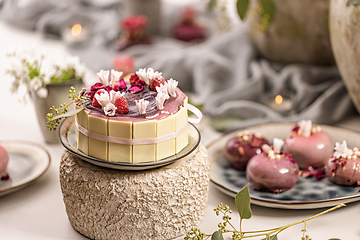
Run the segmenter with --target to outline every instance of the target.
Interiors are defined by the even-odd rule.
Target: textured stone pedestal
[[[83,161],[79,159],[68,151],[63,152],[60,167],[60,182],[67,214],[71,225],[82,234],[92,239],[170,239],[184,234],[200,223],[205,213],[208,198],[210,165],[207,151],[201,143],[194,153],[172,164],[156,169],[141,171],[121,171],[102,168]]]

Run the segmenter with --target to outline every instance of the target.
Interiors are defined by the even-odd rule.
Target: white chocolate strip
[[[156,138],[133,139],[124,138],[111,136],[108,136],[101,134],[89,131],[83,127],[75,120],[75,124],[78,130],[86,136],[95,139],[100,140],[106,142],[118,143],[123,144],[134,145],[151,144],[158,143],[175,138],[182,134],[187,128],[187,124],[185,125],[176,132]]]
[[[197,108],[194,106],[190,104],[187,104],[187,109],[193,113],[197,118],[195,118],[189,117],[188,120],[190,123],[196,123],[194,124],[200,123],[201,120],[203,116],[202,112]]]

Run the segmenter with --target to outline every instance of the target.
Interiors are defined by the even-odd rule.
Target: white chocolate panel
[[[159,137],[170,134],[175,132],[176,126],[175,128],[176,120],[176,114],[175,114],[163,119],[157,121],[157,137]],[[162,142],[156,144],[156,160],[164,159],[165,158],[171,156],[175,154],[175,139],[171,139],[166,141]]]
[[[121,144],[115,143],[109,143],[108,156],[108,161],[115,162],[121,162],[132,163],[132,145]],[[120,121],[113,120],[109,119],[108,122],[108,128],[109,136],[119,137],[123,138],[132,139],[132,122]]]
[[[79,146],[77,146],[79,150],[86,154],[88,154],[89,145],[88,144],[88,137],[83,134],[76,129],[77,145]],[[88,116],[89,112],[86,110],[85,110],[78,112],[75,116],[77,123],[86,129],[88,128]]]
[[[133,139],[155,138],[157,135],[157,121],[155,120],[147,120],[149,121],[133,122]],[[138,163],[155,161],[156,159],[156,144],[144,144],[142,145],[133,145],[133,163]]]
[[[99,140],[91,138],[89,138],[89,155],[106,161],[108,160],[108,142],[106,142]],[[91,115],[89,115],[88,122],[88,131],[98,133],[104,135],[108,135],[108,120],[105,118],[98,117]]]

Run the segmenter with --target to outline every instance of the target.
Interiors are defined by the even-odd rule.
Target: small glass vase
[[[66,103],[67,105],[72,100],[68,98],[69,92],[70,87],[72,86],[78,91],[83,88],[84,85],[82,79],[75,79],[64,83],[47,85],[48,94],[47,98],[41,98],[33,91],[31,91],[31,98],[34,104],[39,125],[43,136],[46,143],[50,143],[52,144],[59,143],[58,130],[54,131],[50,131],[47,127],[47,122],[46,115],[50,112],[49,108],[53,106],[57,108],[62,104]]]

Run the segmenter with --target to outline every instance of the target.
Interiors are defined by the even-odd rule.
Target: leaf
[[[356,7],[360,5],[360,0],[348,0],[346,6],[348,6],[352,5]]]
[[[219,229],[218,231],[216,231],[212,234],[211,239],[212,240],[224,240],[222,233]]]
[[[237,0],[237,9],[238,15],[239,15],[241,20],[244,20],[245,17],[249,6],[249,0]]]
[[[84,106],[83,108],[79,108],[65,113],[64,114],[60,114],[50,119],[51,120],[47,122],[49,123],[51,121],[62,118],[67,117],[74,115],[79,112],[83,110],[84,110]]]
[[[241,219],[250,219],[252,215],[252,213],[250,205],[250,196],[248,187],[248,183],[239,193],[238,192],[235,198],[235,203]]]
[[[217,0],[210,0],[208,4],[208,11],[212,11],[217,4]]]
[[[278,240],[277,235],[272,235],[268,238],[260,239],[263,240]]]
[[[266,19],[268,25],[272,22],[275,12],[275,5],[273,1],[274,0],[260,0],[260,5],[262,6],[263,12],[262,10],[261,15],[262,21],[264,21]]]

